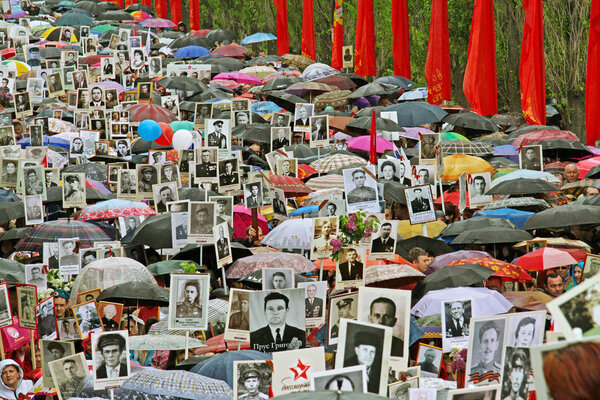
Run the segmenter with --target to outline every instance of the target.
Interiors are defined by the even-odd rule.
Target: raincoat
[[[24,374],[22,368],[15,361],[11,359],[7,359],[0,362],[0,376],[5,367],[10,365],[15,366],[18,370],[20,374],[20,378],[19,383],[15,391],[6,386],[0,378],[0,400],[17,400],[20,393],[24,395],[28,393],[32,390],[33,386],[33,382],[29,380],[24,380],[23,377]]]

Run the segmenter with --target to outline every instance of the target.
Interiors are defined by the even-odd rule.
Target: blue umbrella
[[[512,145],[502,145],[500,146],[495,146],[493,147],[494,151],[494,156],[499,156],[504,157],[510,160],[518,163],[519,161],[519,152],[517,147]]]
[[[479,216],[491,218],[501,218],[506,219],[512,222],[520,228],[522,228],[525,222],[535,213],[508,208],[498,208],[500,209],[483,210],[476,213],[475,216]]]
[[[303,214],[307,215],[313,213],[317,213],[318,211],[318,205],[311,205],[303,207],[294,210],[288,214],[290,215],[288,216],[300,216]]]
[[[181,48],[173,54],[173,57],[178,58],[193,58],[205,56],[211,54],[209,50],[204,47],[192,45]]]
[[[13,191],[0,188],[0,202],[17,202],[21,201],[21,198],[17,195]]]
[[[276,112],[281,112],[282,108],[276,104],[270,101],[260,101],[262,102],[253,103],[251,106],[251,111],[260,115],[263,115]]]
[[[70,148],[70,144],[67,140],[56,137],[50,136],[43,136],[43,145],[49,145],[66,148]],[[24,150],[28,146],[30,146],[30,139],[28,136],[27,138],[23,138],[17,141],[17,145],[18,143]]]
[[[226,382],[232,389],[234,384],[233,365],[234,361],[251,360],[255,360],[259,361],[266,360],[272,360],[271,354],[261,352],[253,350],[238,350],[236,351],[227,351],[216,355],[199,363],[190,370],[191,372],[211,378],[220,380]]]
[[[269,33],[265,33],[259,32],[254,34],[253,34],[246,37],[242,39],[241,44],[248,44],[261,42],[273,40],[275,40],[278,38],[274,35]]]

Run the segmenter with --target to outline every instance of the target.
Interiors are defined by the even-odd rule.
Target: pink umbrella
[[[242,85],[242,84],[232,80],[226,79],[218,79],[216,80],[212,80],[208,83],[213,84],[215,84],[232,89],[233,90],[237,89],[238,87]]]
[[[234,233],[233,238],[243,239],[247,237],[246,230],[252,223],[252,211],[248,209],[241,205],[235,205],[234,208]],[[258,223],[259,227],[265,236],[269,231],[268,223],[264,216],[258,212]]]
[[[233,80],[239,83],[262,85],[262,81],[260,79],[253,75],[236,72],[228,72],[226,73],[219,73],[212,79],[217,80]]]
[[[141,23],[141,26],[145,27],[154,28],[173,28],[177,26],[175,23],[170,20],[159,18],[155,18],[153,19],[148,19]]]
[[[560,139],[570,141],[579,141],[579,138],[573,133],[569,131],[559,130],[548,130],[535,131],[518,136],[511,145],[519,147],[525,146],[531,143],[539,141],[555,139]]]
[[[114,89],[116,89],[118,94],[120,94],[125,91],[125,88],[120,84],[114,81],[109,80],[103,81],[102,81],[94,83],[88,86],[91,88],[96,86],[100,87],[105,90]]]
[[[367,152],[369,152],[370,148],[370,136],[365,135],[357,137],[351,139],[346,142],[349,149],[357,150]],[[389,141],[378,136],[376,138],[376,153],[383,153],[387,150],[393,150],[393,144]]]
[[[526,254],[518,259],[514,264],[518,265],[529,271],[540,270],[546,270],[569,265],[576,264],[578,261],[568,252],[564,250],[550,247],[545,247]]]
[[[239,45],[232,44],[230,45],[222,46],[215,49],[212,53],[215,54],[219,54],[225,57],[243,58],[246,53],[248,53],[248,49],[244,47]]]
[[[106,220],[121,217],[145,215],[155,215],[156,213],[153,209],[146,204],[141,202],[136,202],[119,199],[113,199],[101,202],[85,207],[80,213],[77,219],[82,221],[93,220]]]
[[[13,324],[7,327],[1,328],[1,339],[3,342],[4,351],[9,352],[13,351],[19,348],[30,341],[30,329],[20,328],[18,324],[18,318],[13,316]],[[34,337],[37,338],[37,332],[38,331],[34,330]]]
[[[600,156],[595,156],[597,157],[590,158],[577,162],[577,164],[579,171],[579,179],[583,179],[588,172],[593,168],[598,165],[600,165]]]
[[[292,268],[297,273],[313,272],[317,267],[312,262],[302,255],[290,253],[285,253],[277,251],[264,251],[250,256],[241,258],[235,261],[226,271],[226,277],[230,279],[241,278],[257,270],[264,268]]]

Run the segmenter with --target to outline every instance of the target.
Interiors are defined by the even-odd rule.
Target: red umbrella
[[[583,179],[591,169],[598,165],[600,165],[600,156],[595,156],[597,157],[590,158],[577,162],[577,165],[579,170],[579,174],[578,178]]]
[[[287,197],[298,197],[305,196],[314,191],[314,190],[307,186],[304,182],[297,178],[288,176],[276,175],[271,175],[270,180],[270,185],[275,188],[282,189]]]
[[[2,59],[9,59],[15,56],[16,55],[16,51],[15,48],[7,48],[0,51],[0,55],[2,55]]]
[[[542,130],[540,131],[536,131],[521,135],[513,141],[512,145],[519,147],[525,146],[531,143],[539,141],[554,139],[561,139],[571,141],[579,141],[579,138],[573,133],[569,131],[559,130]]]
[[[575,258],[565,249],[560,249],[549,247],[545,247],[526,254],[518,259],[515,264],[522,267],[527,270],[532,271],[538,271],[556,268],[562,266],[566,266],[578,263],[579,261]]]
[[[478,258],[461,259],[453,261],[447,264],[448,265],[478,264],[495,271],[492,276],[498,277],[505,281],[516,281],[520,282],[527,281],[533,281],[533,279],[522,267],[490,257],[476,257]]]
[[[177,116],[170,111],[165,108],[161,106],[149,103],[142,104],[133,105],[127,108],[127,111],[129,111],[129,115],[130,121],[137,122],[149,119],[159,122],[170,123],[178,120]]]
[[[191,30],[189,34],[193,36],[205,37],[207,33],[211,31],[210,29],[203,29],[199,30]]]
[[[449,202],[458,207],[459,206],[460,198],[460,192],[458,191],[451,192],[445,191],[443,195],[443,199],[445,203]],[[442,196],[440,196],[434,200],[434,204],[436,204],[441,205],[442,201]],[[466,202],[466,206],[470,208],[470,202],[468,197],[468,193],[467,191]]]
[[[244,47],[239,45],[232,44],[230,45],[222,46],[217,48],[213,50],[212,54],[219,54],[225,57],[230,57],[239,58],[243,59],[245,54],[248,53],[248,49]]]
[[[357,87],[356,83],[349,78],[342,76],[336,75],[333,75],[314,80],[318,82],[337,87],[341,90],[353,90]]]
[[[206,342],[207,346],[203,347],[199,347],[194,349],[194,354],[199,355],[209,353],[220,353],[231,350],[240,350],[246,350],[250,349],[250,343],[231,340],[224,341],[224,334],[222,334],[209,338]]]
[[[89,65],[93,65],[101,62],[101,59],[108,56],[95,55],[91,55],[86,57],[79,63],[81,63]]]
[[[242,239],[247,238],[246,229],[252,225],[252,211],[246,208],[242,205],[235,205],[234,208],[234,233],[233,238]],[[259,212],[258,217],[258,224],[264,235],[266,235],[269,231],[268,223],[264,216],[263,217]]]

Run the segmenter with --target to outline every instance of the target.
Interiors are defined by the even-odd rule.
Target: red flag
[[[170,1],[171,11],[171,21],[172,21],[176,24],[177,24],[182,21],[182,11],[181,6],[182,8],[182,2],[180,1],[172,1],[171,3]]]
[[[374,15],[373,0],[358,0],[357,11],[356,33],[355,54],[355,73],[362,76],[376,76],[377,72],[375,48]]]
[[[544,56],[543,33],[543,9],[542,0],[523,0],[523,8],[525,12],[525,18],[521,51],[521,56],[519,74],[519,78],[521,89],[521,103],[522,111],[528,124],[545,125],[546,121]]]
[[[199,2],[199,0],[190,0],[190,30],[199,30],[200,28]]]
[[[483,115],[492,115],[498,113],[497,98],[496,52],[495,41],[494,0],[475,0],[468,51],[468,58],[463,83],[463,92],[476,113]]]
[[[375,165],[377,164],[376,140],[377,135],[376,126],[376,114],[375,109],[373,109],[372,114],[372,118],[370,134],[370,158],[369,160],[370,164]]]
[[[166,19],[167,17],[167,0],[155,0],[155,5],[156,17]]]
[[[447,0],[433,0],[432,4],[428,50],[425,69],[425,75],[428,85],[428,102],[432,104],[439,104],[444,100],[451,100],[450,65],[449,42],[448,13],[448,7]]]
[[[596,140],[600,140],[600,114],[598,111],[600,107],[600,101],[598,97],[600,90],[600,76],[597,71],[600,69],[600,0],[592,0],[591,5],[587,63],[586,86],[586,137],[587,145],[595,146]]]
[[[274,0],[276,11],[277,33],[277,47],[279,56],[289,53],[289,38],[288,23],[287,4],[287,0]]]
[[[336,69],[341,70],[343,66],[342,52],[343,42],[343,14],[342,10],[343,0],[334,0],[333,13],[332,40],[332,51],[331,66]]]
[[[394,75],[411,79],[410,51],[409,28],[408,5],[408,0],[392,0],[391,9],[391,23],[393,39],[393,49],[392,49],[394,61]]]
[[[316,60],[315,41],[314,18],[314,7],[313,0],[303,0],[303,9],[302,32],[302,55],[311,59]]]

